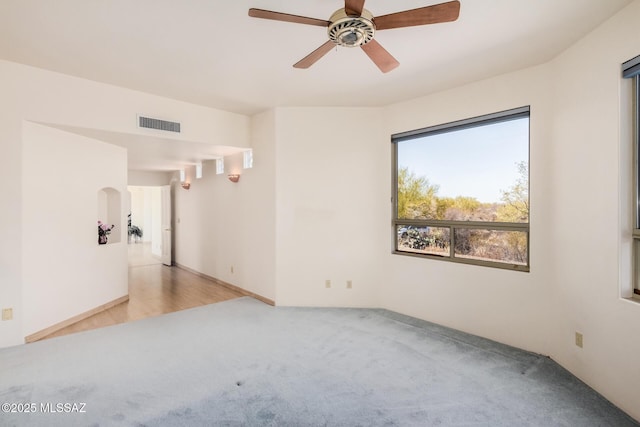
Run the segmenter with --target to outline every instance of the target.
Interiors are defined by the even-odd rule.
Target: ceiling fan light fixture
[[[249,9],[249,16],[259,18],[325,27],[328,33],[328,40],[292,66],[298,69],[307,69],[327,54],[337,45],[348,47],[360,47],[372,61],[384,74],[399,66],[399,62],[385,49],[374,38],[376,30],[384,30],[456,21],[460,11],[460,0],[450,0],[443,3],[403,11],[375,17],[367,10],[363,8],[366,0],[344,0],[345,7],[334,12],[329,20],[325,20],[254,8]]]
[[[354,30],[351,30],[340,33],[338,37],[341,45],[355,46],[361,44],[363,36],[362,33],[358,32]]]
[[[373,16],[368,10],[363,9],[361,16],[357,17],[347,15],[345,9],[338,9],[330,18],[331,23],[328,28],[328,35],[331,40],[338,45],[346,47],[356,47],[361,46],[369,42],[374,38],[375,32],[375,27],[373,23]]]

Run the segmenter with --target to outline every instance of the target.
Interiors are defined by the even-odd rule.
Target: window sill
[[[640,294],[636,293],[635,293],[630,297],[623,298],[626,300],[630,302],[640,304]]]

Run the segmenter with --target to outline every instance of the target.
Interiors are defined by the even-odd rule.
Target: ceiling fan
[[[347,47],[360,47],[378,67],[384,74],[398,67],[399,62],[374,39],[375,32],[381,30],[455,21],[459,16],[460,2],[456,0],[430,6],[374,17],[368,10],[364,9],[365,0],[345,0],[345,7],[334,12],[328,20],[324,20],[253,8],[249,9],[249,17],[260,18],[325,27],[327,27],[329,40],[294,65],[295,68],[308,68],[329,52],[336,45]]]

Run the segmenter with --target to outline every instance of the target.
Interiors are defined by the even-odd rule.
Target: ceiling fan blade
[[[373,18],[376,30],[381,30],[415,26],[454,21],[458,18],[460,9],[460,2],[456,0],[444,3],[405,11],[381,16]]]
[[[320,59],[336,46],[333,41],[329,40],[298,62],[292,67],[304,69],[308,68]]]
[[[387,51],[374,39],[369,42],[361,46],[362,49],[369,57],[378,67],[384,74],[394,69],[399,66],[399,62]]]
[[[251,17],[266,19],[289,22],[303,24],[319,26],[324,27],[329,27],[330,21],[283,13],[253,8],[250,8],[248,14]]]
[[[362,14],[363,9],[365,0],[345,0],[345,11],[347,15],[352,16],[361,16]]]

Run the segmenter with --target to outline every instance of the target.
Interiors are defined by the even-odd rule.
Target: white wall
[[[254,168],[242,171],[242,153],[225,158],[225,175],[217,176],[213,162],[204,164],[204,179],[197,180],[188,172],[191,188],[187,191],[175,185],[176,215],[175,219],[177,263],[275,300],[280,305],[351,306],[378,306],[377,289],[384,280],[377,262],[389,251],[387,220],[390,209],[389,190],[390,186],[389,165],[386,159],[390,149],[388,136],[384,136],[380,109],[354,108],[280,108],[252,118],[252,141]],[[237,185],[227,181],[226,174],[240,171],[242,175]],[[353,280],[353,289],[346,289],[346,280]],[[325,288],[325,280],[333,281],[330,289]]]
[[[143,231],[143,237],[138,241],[145,242],[151,242],[152,238],[154,222],[153,207],[153,187],[139,186],[130,186],[127,187],[131,195],[131,216],[132,226],[137,226]],[[131,237],[131,242],[138,242],[135,238]],[[159,222],[159,218],[157,218],[155,222]]]
[[[172,172],[162,172],[142,171],[138,171],[128,170],[128,185],[133,186],[158,186],[169,185],[173,174]]]
[[[2,208],[0,214],[0,308],[12,308],[14,317],[12,321],[0,321],[0,347],[23,343],[22,326],[22,239],[21,235],[22,227],[22,174],[21,170],[22,158],[22,123],[20,113],[15,108],[15,104],[19,91],[17,86],[13,84],[13,71],[0,65],[0,124],[0,194],[2,198]]]
[[[356,108],[281,108],[276,110],[276,263],[277,303],[281,305],[330,306],[376,306],[380,304],[376,291],[385,281],[383,257],[389,250],[388,215],[390,210],[389,137],[384,132],[382,111],[378,109]],[[346,280],[352,280],[353,289],[346,289]],[[331,280],[333,287],[326,289],[325,280]]]
[[[147,229],[145,222],[145,187],[128,186],[128,190],[131,196],[130,208],[131,218],[131,224],[140,227],[143,231],[143,240],[147,237],[144,233],[144,230]]]
[[[23,334],[28,335],[114,300],[128,294],[126,235],[126,219],[124,199],[126,195],[126,150],[118,147],[26,121],[23,126],[22,196],[23,218],[22,249],[24,262],[22,266],[23,290]],[[97,220],[106,218],[98,215],[98,192],[104,188],[111,188],[120,192],[122,208],[118,211],[120,226],[112,230],[109,240],[120,242],[98,246]]]
[[[30,213],[23,211],[22,194],[22,125],[24,119],[34,122],[83,127],[131,134],[154,135],[159,131],[136,128],[136,115],[141,113],[178,120],[183,124],[184,132],[177,138],[195,142],[229,145],[231,140],[239,147],[249,146],[249,118],[244,116],[77,78],[5,61],[0,61],[0,189],[3,199],[3,207],[0,211],[0,308],[14,308],[14,320],[0,322],[0,347],[23,343],[24,338],[22,293],[23,289],[22,265],[32,261],[23,259],[22,241],[23,225],[22,217]],[[54,175],[46,179],[56,180]],[[87,162],[96,160],[88,157]]]
[[[381,300],[387,308],[467,331],[505,343],[549,355],[634,417],[640,420],[640,370],[637,362],[640,351],[640,304],[621,298],[621,288],[628,288],[631,268],[630,257],[630,132],[631,122],[627,111],[629,83],[621,80],[620,64],[640,53],[637,42],[637,22],[640,17],[638,0],[550,63],[389,107],[390,133],[399,132],[531,104],[531,273],[521,273],[389,255],[392,286],[382,287]],[[574,332],[584,333],[584,349],[574,346]]]
[[[620,64],[640,54],[638,39],[638,22],[640,18],[640,1],[636,1],[555,60],[551,65],[553,71],[554,115],[551,174],[555,185],[549,196],[555,231],[549,236],[556,260],[552,265],[556,301],[559,308],[556,329],[557,343],[551,356],[637,419],[640,419],[640,369],[638,362],[640,355],[640,304],[620,298],[621,288],[629,288],[631,261],[630,257],[631,199],[630,115],[626,108],[631,85],[629,81],[622,81]],[[575,331],[583,332],[585,345],[582,351],[572,344]]]
[[[179,264],[243,288],[272,300],[276,300],[275,273],[275,140],[273,112],[266,112],[253,118],[251,138],[254,157],[254,168],[242,170],[242,152],[225,158],[225,173],[219,176],[215,172],[215,162],[205,162],[203,166],[203,179],[194,179],[193,170],[187,170],[191,184],[190,190],[183,190],[179,184],[174,185],[175,214],[174,218],[175,242],[175,261]],[[228,173],[241,173],[240,182],[232,183],[227,178]]]
[[[0,87],[3,91],[0,115],[0,187],[8,209],[1,209],[0,278],[10,285],[0,287],[3,306],[17,306],[15,322],[0,322],[0,346],[19,342],[22,301],[22,263],[29,254],[21,250],[23,217],[22,186],[21,122],[25,119],[136,133],[130,115],[141,111],[190,123],[188,139],[198,141],[222,140],[254,148],[255,168],[243,171],[240,182],[234,185],[207,163],[202,180],[193,180],[189,192],[175,185],[176,262],[270,298],[282,305],[381,306],[551,356],[634,417],[640,419],[638,355],[640,351],[640,305],[620,298],[620,289],[629,278],[629,239],[618,230],[628,230],[628,137],[621,107],[629,102],[620,92],[628,85],[620,79],[620,63],[639,54],[636,23],[640,17],[640,0],[634,3],[550,63],[381,109],[347,108],[281,108],[258,115],[252,119],[0,61]],[[524,273],[391,255],[391,159],[390,134],[521,106],[531,104],[531,273]],[[241,155],[227,157],[226,175],[241,164]],[[574,332],[584,333],[584,349],[574,347]],[[342,287],[347,279],[353,280],[353,290]],[[333,280],[333,288],[324,288],[325,279]]]
[[[149,234],[151,243],[151,250],[152,254],[158,257],[162,257],[162,249],[163,245],[162,236],[162,191],[161,187],[151,187],[147,198],[150,202],[150,208],[146,210],[147,222],[151,225],[147,225],[148,229],[147,233]]]
[[[162,199],[161,190],[161,186],[129,186],[128,188],[131,195],[131,211],[132,225],[137,226],[142,230],[143,236],[141,242],[151,243],[151,253],[160,258],[162,254],[162,218],[161,205]],[[131,244],[139,242],[132,236],[131,240]],[[167,183],[171,180],[167,178]]]
[[[137,127],[137,115],[141,113],[156,117],[163,117],[181,122],[181,134],[172,135],[172,139],[177,139],[200,143],[229,145],[229,141],[233,141],[236,147],[246,147],[249,143],[249,118],[245,116],[183,102],[52,72],[6,61],[0,61],[0,67],[13,88],[8,94],[16,93],[17,97],[14,105],[8,104],[7,108],[20,113],[29,120],[60,125],[66,125],[140,135],[158,135],[166,138],[165,132]],[[3,99],[7,104],[9,99]]]
[[[381,297],[385,307],[526,349],[550,354],[552,347],[548,336],[554,325],[552,297],[554,288],[549,275],[553,249],[549,243],[549,229],[553,222],[550,216],[547,194],[553,184],[548,173],[550,152],[551,88],[548,83],[551,76],[549,66],[541,66],[502,76],[416,100],[391,106],[386,110],[391,134],[529,105],[531,109],[530,130],[530,196],[531,202],[530,225],[531,230],[530,245],[531,273],[526,273],[468,265],[461,265],[435,260],[427,260],[399,255],[389,255],[389,270],[394,285],[381,287]],[[389,169],[392,159],[387,155]]]

